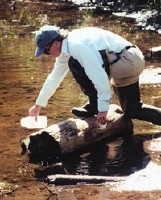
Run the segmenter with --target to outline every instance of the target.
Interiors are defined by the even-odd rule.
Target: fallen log
[[[47,182],[48,184],[61,185],[73,185],[82,183],[95,184],[99,184],[107,182],[116,182],[125,181],[126,179],[126,177],[121,177],[111,176],[113,177],[107,176],[97,176],[81,175],[70,175],[59,174],[55,175],[51,175],[47,177]]]
[[[124,133],[125,134],[132,132],[133,128],[133,124],[131,120],[128,120],[123,117],[123,114],[119,106],[114,104],[110,106],[108,114],[108,121],[107,125],[105,129],[99,129],[96,124],[96,117],[80,118],[72,118],[50,126],[37,132],[33,133],[28,137],[21,142],[22,152],[26,154],[27,148],[31,153],[33,155],[38,155],[46,158],[48,157],[57,158],[62,155],[70,153],[78,149],[83,148],[89,145],[97,142],[111,136],[118,136]]]

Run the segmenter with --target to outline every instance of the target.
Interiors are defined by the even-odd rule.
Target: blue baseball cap
[[[36,32],[36,38],[35,36],[36,42],[37,47],[35,52],[35,56],[38,57],[44,53],[44,51],[45,47],[52,43],[54,39],[56,39],[59,34],[58,28],[54,26],[48,25],[44,25],[46,26],[41,27],[39,31]]]

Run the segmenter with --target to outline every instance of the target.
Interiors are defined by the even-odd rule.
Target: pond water
[[[53,67],[54,59],[49,56],[43,56],[39,59],[34,57],[35,47],[34,35],[31,31],[26,34],[19,34],[12,32],[14,26],[5,25],[3,20],[0,21],[4,23],[1,25],[0,54],[0,110],[1,108],[0,116],[1,120],[0,127],[0,136],[2,139],[0,143],[2,155],[10,152],[15,151],[15,147],[21,139],[23,139],[34,131],[20,127],[20,119],[28,115],[28,109],[33,105],[41,87],[48,74],[49,74]],[[135,121],[134,136],[120,137],[113,141],[107,141],[94,145],[85,151],[78,154],[73,154],[63,159],[63,165],[66,171],[71,174],[109,175],[127,175],[145,167],[148,163],[150,159],[149,155],[144,152],[143,147],[143,140],[150,139],[155,136],[159,135],[161,130],[158,127],[148,123]],[[54,96],[50,100],[47,107],[40,112],[48,117],[48,125],[56,123],[71,117],[73,116],[70,111],[73,106],[80,106],[86,102],[86,98],[82,93],[72,77],[70,73],[69,73]],[[158,91],[159,85],[154,86],[145,86],[141,88],[144,99],[148,101],[147,103],[155,104],[161,107],[160,98],[161,94],[159,90]],[[115,30],[120,30],[121,32],[120,22],[108,19],[108,22],[106,21],[107,15],[104,19],[102,16],[97,18],[97,25],[101,27],[103,23],[110,27],[111,24],[115,24]],[[83,23],[85,26],[86,24],[96,25],[96,19],[93,24],[93,18],[87,17]],[[137,31],[133,28],[134,32],[131,39],[139,37]],[[145,37],[150,37],[148,32]],[[153,98],[148,98],[150,93]],[[16,26],[21,30],[22,26]],[[145,33],[138,32],[143,35],[145,36]],[[113,101],[117,102],[114,96]],[[122,29],[127,29],[128,25]],[[98,20],[101,20],[100,26]],[[7,28],[7,32],[3,30]],[[74,28],[70,26],[69,29]],[[150,42],[146,44],[150,45]],[[3,158],[7,161],[7,158]],[[39,165],[37,162],[37,168]],[[126,135],[127,133],[122,133]],[[8,149],[6,146],[8,144]]]

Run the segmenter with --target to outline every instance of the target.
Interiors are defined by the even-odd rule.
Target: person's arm
[[[56,90],[59,86],[62,81],[69,70],[68,65],[69,56],[66,56],[60,55],[56,60],[54,67],[54,68],[47,78],[41,90],[34,106],[33,106],[29,109],[29,113],[30,115],[34,115],[36,119],[39,114],[41,106],[42,107],[46,107],[47,104],[50,97],[54,94]]]
[[[42,107],[46,107],[49,99],[54,94],[56,90],[59,86],[62,81],[69,70],[68,65],[68,63],[69,57],[67,56],[60,55],[56,60],[54,67],[54,68],[47,78],[42,88],[36,101],[36,104]]]
[[[78,60],[84,69],[87,75],[94,85],[98,93],[97,92],[98,102],[98,113],[99,111],[97,118],[98,123],[105,124],[107,121],[107,114],[111,97],[111,93],[109,81],[108,77],[105,71],[102,67],[103,62],[100,53],[95,48],[93,45],[89,46],[85,45],[80,45],[79,48],[75,49],[75,51],[74,58]],[[79,52],[82,52],[80,53],[79,54],[77,49],[79,49]]]

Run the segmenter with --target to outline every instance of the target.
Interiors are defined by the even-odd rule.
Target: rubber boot
[[[88,77],[85,72],[83,67],[81,66],[79,62],[72,57],[69,60],[68,64],[71,71],[73,75],[73,76],[77,82],[80,86],[84,94],[88,96],[89,100],[90,101],[83,106],[78,108],[75,108],[77,107],[72,108],[72,113],[77,116],[82,117],[88,117],[93,116],[98,113],[97,104],[97,91],[94,86],[92,82]]]
[[[137,119],[145,121],[150,122],[157,125],[161,125],[161,108],[145,104],[142,104],[144,103],[140,101],[140,97],[139,82],[123,87],[114,88],[114,90],[119,98],[120,104],[124,113],[125,118]]]
[[[77,108],[77,107],[72,108],[72,112],[75,116],[82,117],[90,117],[96,115],[98,113],[97,104],[97,100],[94,104],[94,99],[92,103],[91,104],[89,100],[84,106],[80,107]]]
[[[153,106],[145,104],[142,104],[142,106],[139,112],[137,112],[135,116],[132,118],[137,119],[150,122],[157,125],[161,125],[161,108],[160,108]]]

